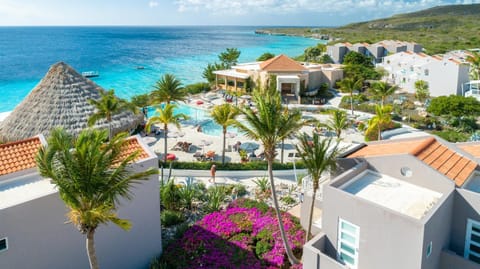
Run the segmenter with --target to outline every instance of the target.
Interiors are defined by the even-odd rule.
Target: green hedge
[[[243,163],[226,163],[222,166],[221,162],[176,162],[176,161],[172,163],[172,168],[177,169],[205,170],[209,170],[212,164],[215,163],[217,167],[217,170],[267,170],[267,161],[255,161]],[[290,162],[282,164],[278,162],[273,162],[273,170],[288,170],[293,169],[293,163]],[[304,169],[305,167],[303,162],[297,161],[295,165],[297,169]],[[159,161],[159,166],[161,166],[163,162]],[[168,169],[169,164],[163,167]]]

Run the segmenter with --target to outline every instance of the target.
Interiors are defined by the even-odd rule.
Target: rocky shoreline
[[[253,32],[256,34],[263,35],[284,36],[294,36],[301,37],[318,39],[331,41],[332,39],[329,35],[317,33],[311,33],[307,35],[306,34],[294,33],[288,33],[280,31],[281,29],[258,29]]]

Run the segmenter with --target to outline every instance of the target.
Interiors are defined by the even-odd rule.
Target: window
[[[429,76],[429,71],[430,70],[426,69],[425,68],[424,73],[425,76]]]
[[[429,258],[432,252],[432,242],[430,242],[427,246],[426,253],[426,257]]]
[[[354,269],[358,267],[358,258],[359,236],[359,227],[346,221],[339,218],[338,229],[337,259],[342,262]]]
[[[465,243],[464,258],[468,259],[477,263],[480,263],[480,222],[469,219],[467,221],[466,236]]]
[[[1,239],[0,240],[0,252],[2,252],[8,250],[8,242],[7,238],[3,238]]]

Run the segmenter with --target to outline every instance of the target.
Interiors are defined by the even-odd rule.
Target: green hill
[[[288,29],[268,29],[275,33],[282,33],[310,36],[314,33],[317,35],[326,35],[333,39],[333,43],[341,41],[347,41],[351,43],[362,42],[367,42],[372,43],[386,39],[410,41],[414,41],[423,45],[428,54],[442,53],[448,50],[478,48],[480,47],[480,4],[471,4],[469,5],[457,5],[439,6],[424,10],[411,13],[400,14],[387,18],[363,22],[349,24],[344,26],[335,28],[307,29],[294,28]]]

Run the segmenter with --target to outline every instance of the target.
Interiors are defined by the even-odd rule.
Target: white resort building
[[[394,40],[384,40],[373,44],[365,43],[358,43],[352,44],[348,42],[340,43],[335,43],[337,44],[327,46],[327,53],[333,61],[333,62],[338,64],[343,62],[344,58],[347,53],[352,51],[359,53],[363,55],[372,58],[373,63],[378,63],[382,62],[383,58],[391,54],[400,52],[411,51],[416,53],[421,52],[423,48],[421,45],[414,42],[409,42]]]
[[[444,55],[436,55],[432,56],[422,53],[416,53],[409,51],[404,51],[390,55],[383,58],[383,62],[377,65],[384,68],[388,72],[388,76],[387,80],[391,83],[395,84],[410,93],[415,93],[415,82],[420,80],[427,81],[429,88],[430,96],[457,95],[465,95],[464,88],[465,83],[469,83],[469,63],[465,61],[465,57],[460,56],[459,52],[451,52]]]

